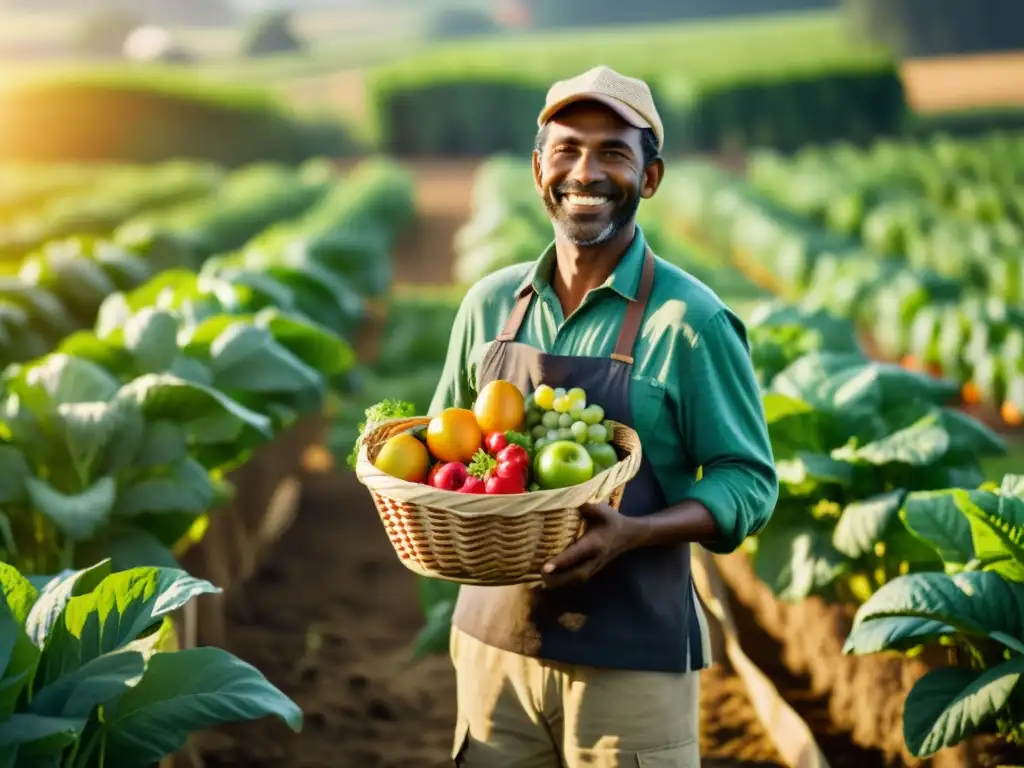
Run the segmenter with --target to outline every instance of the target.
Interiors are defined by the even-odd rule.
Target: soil
[[[344,468],[326,468],[305,483],[296,522],[275,545],[239,598],[229,601],[228,647],[257,668],[296,701],[306,714],[305,730],[296,736],[276,721],[268,720],[202,735],[198,742],[206,768],[429,768],[448,765],[455,711],[454,676],[447,656],[411,659],[411,646],[422,623],[413,575],[401,566],[390,547],[368,494]],[[719,652],[720,662],[704,674],[702,686],[702,762],[705,767],[726,768],[782,766],[781,758],[758,720],[741,682]],[[416,165],[423,219],[396,256],[400,281],[444,282],[451,267],[451,236],[466,218],[471,182],[467,165]],[[792,674],[781,662],[782,650],[737,604],[734,609],[742,623],[744,648],[821,737],[821,746],[835,768],[873,768],[883,764],[878,754],[859,749],[830,723],[826,699],[811,692],[808,680]]]

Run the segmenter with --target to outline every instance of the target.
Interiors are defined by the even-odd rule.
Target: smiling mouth
[[[572,193],[568,193],[561,196],[562,204],[575,210],[583,212],[597,211],[607,205],[611,204],[613,198],[602,195],[584,195]]]

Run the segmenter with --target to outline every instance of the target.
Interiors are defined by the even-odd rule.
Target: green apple
[[[561,440],[545,445],[537,452],[534,463],[534,478],[541,487],[547,490],[578,485],[589,480],[594,476],[595,462],[585,447],[574,441]]]

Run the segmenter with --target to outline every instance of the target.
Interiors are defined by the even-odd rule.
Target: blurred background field
[[[641,206],[641,225],[660,255],[708,283],[750,324],[753,356],[767,398],[783,398],[821,374],[819,391],[801,390],[820,418],[771,435],[783,461],[786,510],[764,538],[782,559],[774,573],[758,573],[777,598],[836,597],[831,579],[845,567],[885,582],[883,524],[865,530],[855,557],[832,548],[839,524],[821,508],[870,508],[871,489],[906,484],[921,492],[993,482],[1024,467],[1024,4],[1016,0],[259,0],[0,0],[0,365],[20,365],[59,350],[112,364],[119,358],[92,335],[112,332],[126,312],[173,311],[185,328],[213,314],[277,317],[276,335],[325,369],[320,395],[273,405],[274,419],[324,413],[326,442],[310,460],[294,525],[253,566],[227,616],[231,647],[294,697],[308,716],[301,737],[261,725],[203,740],[205,767],[428,766],[447,764],[455,693],[444,652],[450,594],[424,589],[394,557],[368,496],[345,464],[368,406],[388,396],[426,409],[439,376],[454,315],[468,285],[505,265],[535,259],[551,235],[528,174],[537,115],[551,81],[603,63],[650,81],[667,127],[667,179],[657,198]],[[789,651],[740,608],[755,659],[810,723],[834,767],[880,768],[906,756],[898,720],[868,722],[874,712],[900,712],[903,692],[866,682],[890,699],[836,705],[820,682],[783,665]],[[734,768],[785,764],[727,663],[709,673],[702,744],[707,766]],[[244,373],[232,379],[232,396],[263,409],[253,390],[315,375],[304,369],[293,379]],[[840,487],[829,452],[857,464],[856,482]],[[314,322],[341,347],[321,347],[326,336],[299,338],[292,322]],[[818,371],[816,354],[853,369]],[[436,652],[409,667],[412,651]]]

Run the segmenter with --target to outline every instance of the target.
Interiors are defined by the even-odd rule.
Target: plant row
[[[76,330],[91,327],[102,300],[116,291],[134,289],[159,272],[176,268],[197,269],[212,255],[237,250],[272,225],[294,218],[321,202],[338,180],[333,170],[317,160],[295,169],[269,164],[254,165],[226,174],[214,168],[171,163],[154,169],[134,168],[111,172],[108,183],[98,180],[91,193],[82,192],[54,198],[47,207],[9,227],[2,265],[8,276],[0,278],[0,365],[30,359],[52,349],[58,341]]]
[[[698,162],[685,166],[663,192],[673,203],[675,229],[698,239],[725,255],[761,284],[808,309],[824,308],[850,320],[879,357],[956,381],[963,404],[984,404],[1010,426],[1021,425],[1024,408],[1024,318],[1017,304],[999,293],[1009,285],[993,279],[994,291],[956,274],[944,274],[928,263],[916,263],[902,253],[876,251],[861,239],[819,225],[810,218],[784,207],[742,179],[711,165]],[[1019,266],[1011,250],[993,257],[986,266],[1007,278]],[[969,261],[958,254],[969,252],[970,244],[962,243],[950,253],[950,260]],[[878,220],[870,217],[882,207],[863,218],[865,227]],[[891,199],[886,205],[904,205]],[[938,236],[936,244],[947,242]]]
[[[370,95],[378,144],[385,151],[403,154],[480,156],[502,151],[529,151],[536,128],[536,119],[551,83],[597,65],[610,66],[651,83],[665,125],[667,153],[761,146],[793,150],[804,144],[844,138],[860,141],[900,131],[906,111],[900,79],[889,55],[877,48],[849,44],[840,15],[809,14],[754,20],[636,28],[627,32],[586,31],[558,41],[542,34],[465,43],[427,51],[379,69],[371,78]]]
[[[694,166],[672,174],[681,184],[644,205],[641,224],[659,255],[699,275],[744,315],[780,480],[780,499],[769,525],[743,545],[760,579],[783,601],[798,601],[814,596],[859,608],[857,626],[847,644],[850,653],[913,652],[934,641],[964,649],[951,665],[922,678],[907,704],[903,733],[910,752],[923,757],[978,732],[998,732],[1008,740],[1018,739],[1024,718],[1016,685],[1024,655],[1024,627],[1019,620],[1024,588],[1018,575],[1024,503],[1018,478],[986,478],[982,460],[1007,451],[1001,437],[954,406],[960,389],[958,383],[869,358],[853,321],[822,309],[757,295],[715,247],[693,246],[683,237],[700,223],[731,219],[749,203],[734,187],[724,187],[712,205],[697,186],[711,172]],[[522,177],[520,191],[514,190],[510,164],[502,175],[493,165],[479,173],[477,200],[492,202],[486,223],[470,222],[481,251],[475,273],[485,270],[495,244],[521,224],[502,220],[520,203],[528,206],[528,178]],[[456,592],[449,584],[423,582],[426,637],[442,648]],[[775,220],[758,229],[755,211],[746,227],[736,227],[737,242],[756,242]],[[467,265],[474,263],[468,240],[459,258]],[[780,251],[764,248],[755,255],[781,257]],[[790,273],[806,281],[802,265]],[[507,196],[503,215],[495,200]],[[964,499],[984,512],[977,517]],[[779,218],[795,228],[798,218]]]
[[[0,160],[49,163],[74,161],[152,163],[171,157],[198,158],[231,167],[270,160],[290,164],[321,156],[340,157],[354,155],[360,148],[349,127],[329,116],[305,115],[294,111],[268,89],[198,80],[193,74],[155,66],[136,72],[114,65],[53,72],[18,79],[6,84],[0,92],[0,106],[6,118],[0,128]]]
[[[4,669],[0,682],[0,752],[7,765],[145,766],[178,749],[192,732],[226,722],[276,715],[297,730],[303,713],[255,669],[218,648],[175,650],[170,615],[191,599],[220,589],[181,570],[175,556],[200,540],[208,518],[232,494],[229,472],[302,416],[320,410],[330,387],[355,366],[354,335],[368,307],[359,285],[385,266],[395,234],[409,222],[413,206],[411,179],[404,170],[385,161],[369,161],[326,189],[318,203],[251,236],[244,246],[207,260],[197,272],[183,267],[164,271],[131,290],[114,292],[101,301],[94,329],[72,332],[49,355],[7,367],[0,379],[0,543]]]

